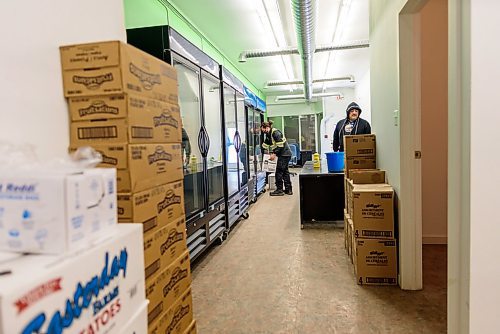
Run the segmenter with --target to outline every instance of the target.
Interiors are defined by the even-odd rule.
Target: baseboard
[[[425,244],[447,244],[447,236],[435,235],[425,235],[423,236],[422,237],[422,243]]]

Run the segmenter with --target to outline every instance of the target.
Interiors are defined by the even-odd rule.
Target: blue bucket
[[[344,152],[326,152],[327,161],[328,169],[329,172],[342,172],[344,169]]]

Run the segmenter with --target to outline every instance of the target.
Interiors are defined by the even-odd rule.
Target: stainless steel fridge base
[[[226,218],[224,212],[225,204],[222,198],[219,202],[211,206],[212,211],[205,213],[201,213],[187,220],[187,232],[188,236],[187,241],[188,249],[190,253],[191,262],[193,262],[201,255],[206,252],[213,243],[217,242],[221,243],[226,229],[225,224]]]

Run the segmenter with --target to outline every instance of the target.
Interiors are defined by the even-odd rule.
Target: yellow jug
[[[191,171],[193,172],[197,172],[197,158],[194,154],[193,156],[192,154],[190,163]]]
[[[316,153],[314,153],[313,156],[313,167],[316,168],[320,168],[321,164],[320,166],[320,154]]]

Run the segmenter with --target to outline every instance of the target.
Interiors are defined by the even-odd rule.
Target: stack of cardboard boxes
[[[345,246],[353,264],[358,284],[379,285],[397,285],[397,253],[394,224],[394,191],[392,187],[385,183],[385,172],[376,169],[376,140],[375,135],[344,136],[345,158],[345,202],[346,206],[344,218],[345,234]]]
[[[90,146],[102,154],[102,167],[117,167],[118,203],[118,218],[120,223],[141,223],[143,227],[146,286],[146,296],[149,300],[148,311],[149,332],[185,333],[192,328],[196,331],[192,307],[190,262],[187,248],[184,204],[182,150],[181,152],[182,128],[178,99],[177,73],[172,66],[129,45],[115,41],[61,47],[61,55],[65,96],[68,98],[71,117],[70,140],[71,151],[83,146]]]
[[[145,295],[145,276],[143,270],[133,270],[143,266],[142,229],[136,225],[117,225],[117,212],[116,171],[112,169],[96,168],[82,169],[75,165],[39,166],[5,170],[0,173],[0,258],[0,333],[89,333],[130,334],[147,332],[147,303]]]

